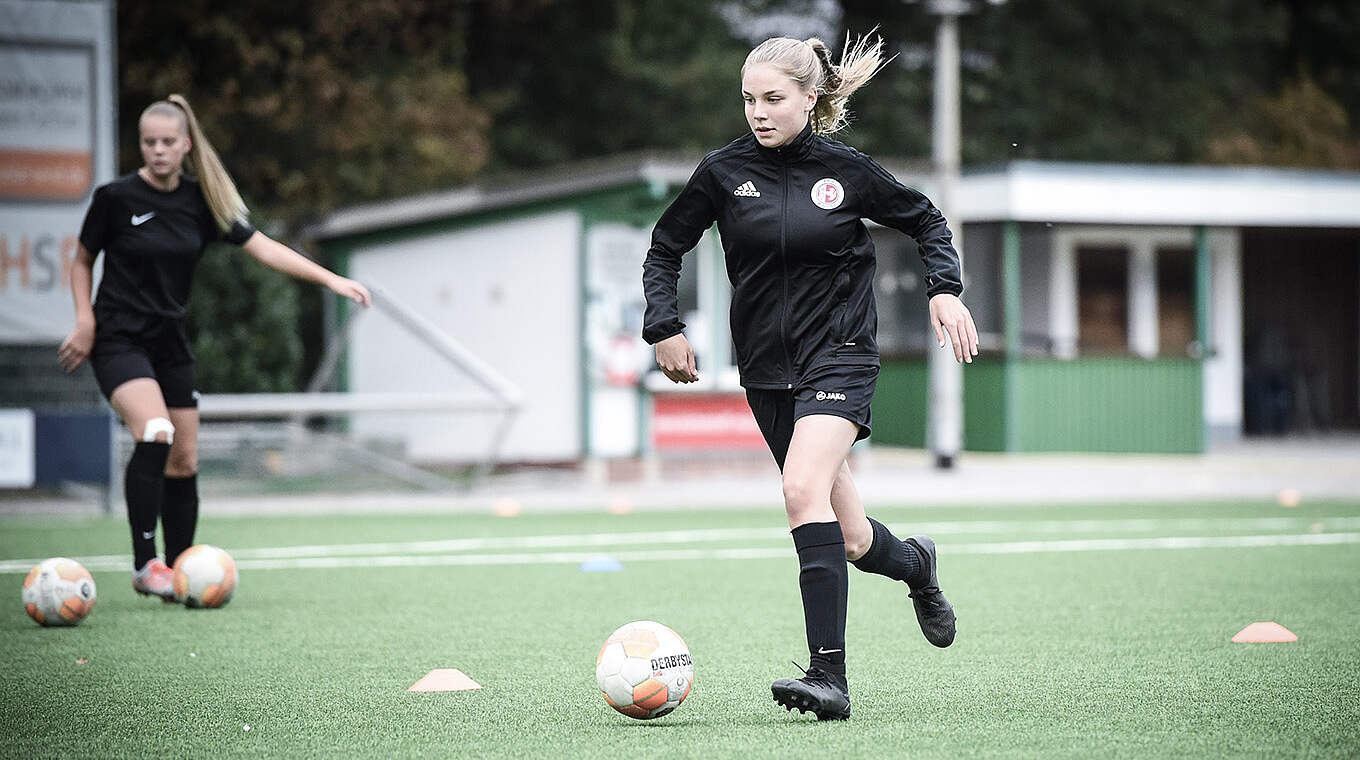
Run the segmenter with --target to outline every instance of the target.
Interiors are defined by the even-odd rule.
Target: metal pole
[[[104,493],[102,503],[104,515],[110,515],[114,513],[117,501],[123,492],[124,471],[121,459],[121,443],[122,423],[120,418],[111,407],[106,407],[108,427],[109,471],[107,483]]]
[[[1194,451],[1205,452],[1205,443],[1209,436],[1207,420],[1204,411],[1204,391],[1206,384],[1206,363],[1215,351],[1211,343],[1210,319],[1211,287],[1211,250],[1208,229],[1201,225],[1194,228],[1195,252],[1194,294],[1196,319],[1195,328],[1196,339],[1194,356],[1200,388],[1201,421],[1197,429],[1200,436]]]
[[[960,166],[960,136],[959,73],[960,63],[957,17],[969,8],[963,0],[931,0],[928,10],[938,16],[934,77],[933,156],[938,185],[934,201],[948,219],[955,247],[963,259],[963,220],[956,205]],[[963,417],[962,366],[954,360],[952,346],[942,349],[928,348],[929,405],[927,420],[927,442],[934,456],[935,466],[940,469],[951,469],[962,446]]]
[[[1018,395],[1018,377],[1023,348],[1022,329],[1020,255],[1020,234],[1018,222],[1006,221],[1003,227],[1003,304],[1005,347],[1003,376],[1004,380],[1004,450],[1008,452],[1018,451],[1020,441]]]
[[[1210,263],[1211,254],[1207,227],[1197,225],[1194,229],[1195,251],[1195,312],[1196,358],[1203,359],[1209,355],[1210,343],[1209,317],[1211,268]]]

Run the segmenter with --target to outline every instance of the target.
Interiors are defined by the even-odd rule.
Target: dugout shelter
[[[1243,435],[1355,430],[1360,421],[1360,173],[1282,169],[1019,162],[964,172],[954,219],[963,219],[966,299],[984,336],[984,355],[964,371],[965,449],[994,451],[1106,451],[1192,453]],[[647,154],[569,165],[548,172],[502,177],[469,187],[335,211],[309,232],[327,263],[363,281],[375,283],[453,337],[524,390],[524,404],[501,452],[507,461],[551,462],[674,451],[730,451],[763,447],[738,385],[726,323],[729,292],[715,229],[688,255],[680,286],[681,307],[704,379],[689,386],[673,386],[653,370],[651,349],[638,338],[643,310],[640,269],[654,222],[688,178],[698,157]],[[914,243],[894,230],[873,226],[879,253],[877,284],[883,366],[873,412],[875,442],[918,447],[925,443],[927,325],[924,292]],[[377,314],[355,328],[339,375],[341,389],[364,392],[435,392],[462,382]],[[417,462],[462,461],[481,448],[485,425],[473,415],[427,415],[418,420],[364,413],[351,421],[354,434],[396,439]],[[900,180],[931,195],[932,179],[922,166],[889,165]]]

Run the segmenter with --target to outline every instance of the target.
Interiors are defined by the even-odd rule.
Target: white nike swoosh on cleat
[[[155,535],[154,531],[149,531],[141,533],[144,539],[152,539]]]
[[[131,217],[131,224],[134,226],[139,226],[155,216],[155,211],[140,215],[134,214]]]

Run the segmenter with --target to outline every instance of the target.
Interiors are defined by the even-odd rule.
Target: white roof
[[[580,161],[531,172],[520,172],[485,179],[476,184],[441,191],[374,202],[335,210],[302,232],[305,237],[322,241],[484,212],[538,203],[639,182],[647,184],[658,199],[686,183],[703,156],[699,154],[647,152]],[[900,181],[910,186],[923,187],[931,178],[920,170],[921,164],[888,164]]]
[[[999,167],[964,171],[956,209],[948,214],[968,222],[1029,222],[1159,225],[1360,227],[1360,172],[1253,167],[1225,167],[1016,161]],[[648,183],[659,197],[687,180],[700,157],[680,154],[641,154],[568,164],[551,170],[512,175],[445,191],[384,201],[337,210],[306,231],[308,237],[323,240],[559,198],[640,181]],[[937,183],[919,164],[890,164],[899,180],[931,196]]]
[[[635,182],[646,182],[662,198],[671,186],[684,185],[699,159],[661,154],[645,154],[581,162],[531,173],[517,173],[449,190],[370,203],[336,210],[305,231],[303,236],[324,240],[534,203],[615,187]]]
[[[961,181],[957,213],[967,222],[1004,221],[1163,225],[1344,227],[1360,227],[1360,172],[1277,168],[1107,164],[1018,161],[998,168],[966,171]]]

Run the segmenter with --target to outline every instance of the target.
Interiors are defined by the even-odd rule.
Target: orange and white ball
[[[216,608],[226,605],[230,600],[238,584],[239,576],[235,562],[227,552],[215,546],[200,544],[186,550],[176,559],[173,570],[173,590],[177,601],[196,608]]]
[[[24,582],[22,596],[27,614],[38,623],[45,626],[69,626],[78,624],[89,614],[96,600],[96,585],[89,571],[79,563],[69,558],[57,557],[45,560],[31,569]]]
[[[621,714],[643,720],[661,717],[671,712],[688,696],[694,677],[693,664],[688,647],[678,634],[666,626],[653,621],[636,621],[620,627],[604,643],[597,656],[596,676],[598,685],[607,703]]]

